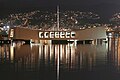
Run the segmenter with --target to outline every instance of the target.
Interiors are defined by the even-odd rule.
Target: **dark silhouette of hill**
[[[76,5],[68,6],[62,5],[62,9],[65,10],[77,10],[85,12],[86,11],[93,12],[97,14],[101,17],[101,22],[105,22],[105,23],[109,21],[109,20],[112,16],[114,14],[120,12],[120,5],[119,4],[109,3],[99,3],[101,4],[91,5]]]
[[[100,22],[104,23],[108,23],[110,18],[111,18],[113,14],[120,12],[120,4],[110,3],[103,3],[92,5],[85,5],[83,4],[82,6],[80,2],[80,5],[60,5],[60,10],[78,10],[82,12],[82,11],[84,12],[88,12],[86,11],[91,12],[93,12],[97,14],[101,17]],[[28,4],[28,6],[17,6],[17,7],[9,5],[7,6],[3,5],[5,6],[1,7],[0,8],[1,14],[0,12],[1,17],[5,17],[4,16],[9,14],[12,13],[17,13],[26,11],[39,10],[56,10],[56,6],[55,5],[53,6],[50,5],[46,6],[36,5],[32,6],[32,4]]]

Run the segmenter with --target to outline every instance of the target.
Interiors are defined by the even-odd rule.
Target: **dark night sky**
[[[105,16],[109,16],[115,13],[120,11],[120,0],[0,0],[0,10],[1,10],[0,14],[9,13],[13,11],[25,10],[30,9],[28,10],[33,9],[56,9],[56,5],[59,4],[62,11],[63,10],[71,10],[69,9],[75,10],[86,11],[90,11],[95,12],[101,15],[107,17]]]
[[[31,7],[40,6],[38,7],[45,6],[54,6],[58,4],[62,5],[71,6],[72,4],[73,8],[75,6],[85,5],[83,6],[92,5],[93,5],[105,3],[110,4],[120,4],[120,0],[0,0],[1,7],[4,7],[2,6],[7,7],[14,7],[14,6],[18,7],[22,7],[22,6],[26,7],[33,6]]]

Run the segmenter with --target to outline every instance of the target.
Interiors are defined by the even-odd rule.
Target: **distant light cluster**
[[[115,13],[117,14],[114,14],[110,20],[113,24],[118,25],[120,25],[120,13]]]
[[[36,10],[38,11],[34,11],[25,13],[11,14],[7,17],[1,20],[1,22],[5,24],[5,25],[16,26],[20,26],[27,27],[25,26],[32,28],[38,29],[43,28],[45,29],[52,28],[56,27],[57,16],[56,11],[51,11],[53,12],[47,11],[42,11]],[[73,11],[61,11],[60,14],[60,28],[76,28],[74,27],[79,28],[87,24],[91,24],[92,22],[92,24],[96,22],[96,20],[100,19],[100,17],[98,15],[91,12],[87,12]]]

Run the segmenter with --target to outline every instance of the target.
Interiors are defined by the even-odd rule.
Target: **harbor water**
[[[73,43],[63,44],[53,44],[49,45],[33,44],[25,44],[23,45],[19,43],[8,44],[4,44],[0,45],[0,76],[1,80],[120,80],[120,52],[119,39],[115,39],[114,42],[112,39],[112,42],[110,44],[106,43],[98,45],[88,44],[79,44],[75,46]]]

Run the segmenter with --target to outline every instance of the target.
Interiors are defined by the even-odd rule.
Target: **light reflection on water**
[[[120,44],[116,49],[115,45],[113,46],[112,44],[110,52],[107,48],[108,46],[104,44],[105,45],[89,45],[91,44],[85,45],[79,45],[75,46],[72,44],[63,44],[45,45],[22,45],[17,44],[13,45],[1,45],[0,48],[0,71],[4,72],[8,72],[9,71],[8,75],[12,73],[18,77],[25,77],[19,79],[26,80],[26,79],[33,80],[41,80],[39,79],[48,80],[52,75],[52,80],[66,80],[68,79],[73,80],[69,78],[68,77],[66,73],[67,72],[73,72],[73,78],[74,76],[77,78],[81,78],[81,77],[76,75],[80,74],[84,73],[81,71],[91,72],[95,71],[96,73],[94,74],[96,74],[98,69],[103,70],[103,74],[105,69],[112,69],[113,71],[117,69],[117,71],[119,71],[120,65]],[[31,74],[26,76],[24,76],[25,75],[26,75],[25,73],[29,73],[27,72],[31,72]],[[19,73],[23,71],[24,75],[19,75],[20,74],[22,73]],[[47,79],[47,77],[42,77],[45,75],[47,76],[50,75]],[[37,73],[34,75],[30,75],[33,73]],[[11,78],[14,80],[16,80],[16,78]],[[83,80],[88,80],[85,78],[83,78]],[[114,66],[115,68],[113,69],[112,67]],[[16,74],[17,71],[18,74]],[[93,79],[95,80],[97,78]],[[114,46],[114,49],[112,49],[113,48]],[[30,77],[32,78],[27,78]],[[37,77],[36,79],[34,78]],[[2,74],[1,72],[0,74]],[[3,76],[5,76],[4,74]],[[102,80],[104,80],[103,78]]]

